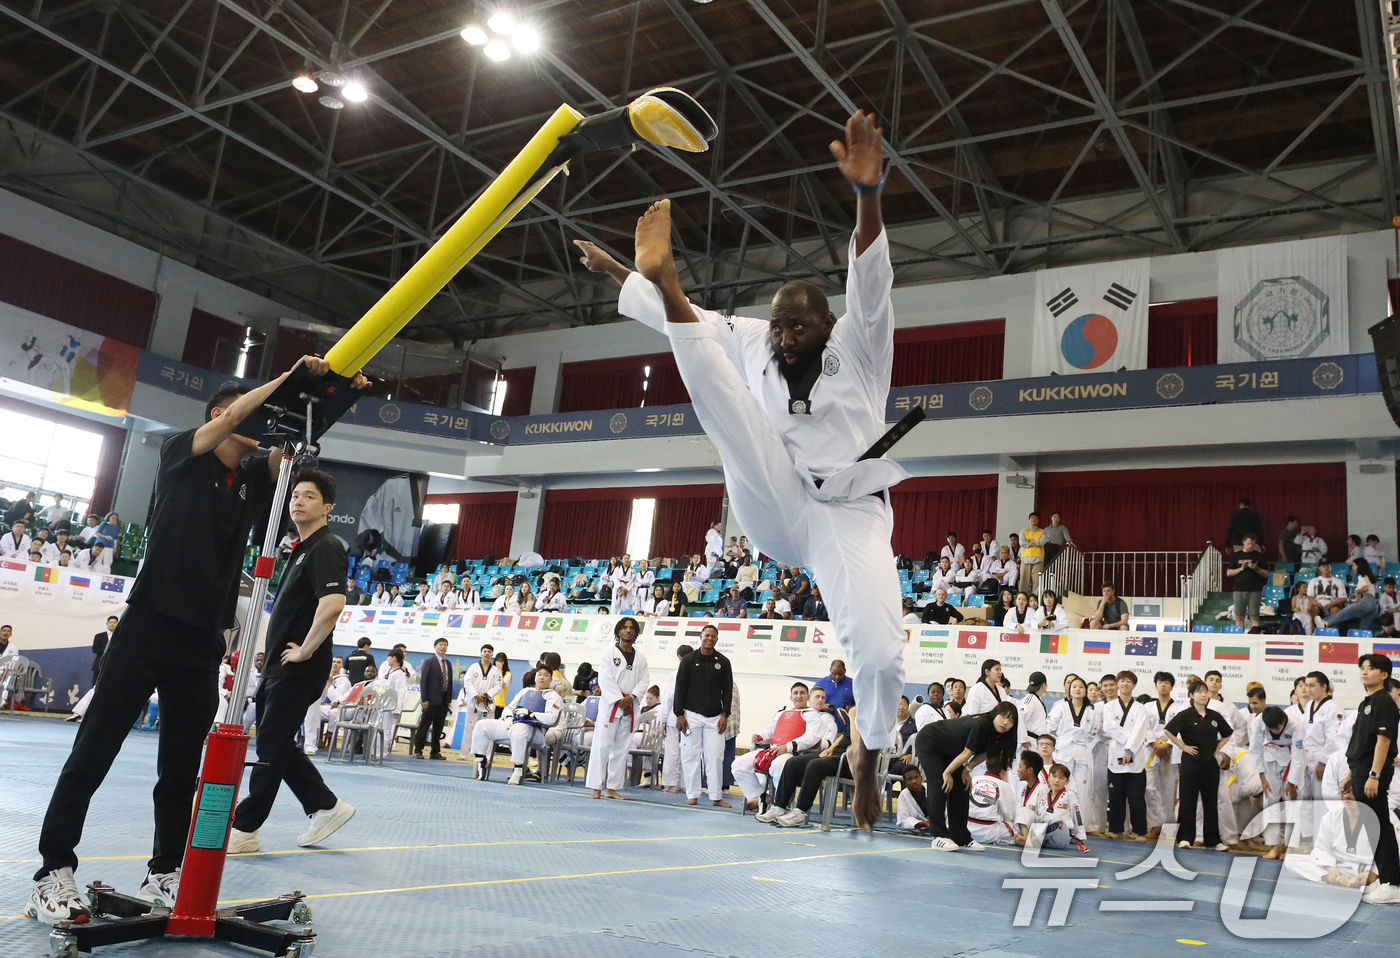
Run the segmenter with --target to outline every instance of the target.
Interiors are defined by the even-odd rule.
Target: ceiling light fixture
[[[358,83],[353,82],[345,84],[341,92],[342,96],[349,101],[358,103],[363,102],[368,99],[368,93],[364,86]]]
[[[497,40],[492,40],[483,47],[484,54],[493,60],[502,61],[509,59],[511,55],[509,47],[503,41]]]
[[[337,110],[343,109],[345,104],[338,98],[330,95],[326,95],[319,98],[320,104],[330,109]]]
[[[506,13],[502,12],[498,12],[489,19],[487,23],[488,27],[497,34],[505,35],[509,35],[516,30],[516,25],[513,19]]]
[[[524,53],[529,53],[538,50],[540,46],[540,42],[538,36],[531,30],[527,28],[521,30],[512,38],[515,46],[518,50]]]
[[[487,43],[489,38],[483,30],[475,26],[469,26],[461,31],[461,35],[464,41],[473,45],[483,45]]]
[[[319,88],[317,82],[310,76],[303,75],[297,77],[292,80],[292,84],[295,89],[303,93],[315,93]]]
[[[343,86],[346,82],[345,77],[336,71],[328,69],[320,72],[316,75],[316,79],[321,83],[333,87],[338,87]]]

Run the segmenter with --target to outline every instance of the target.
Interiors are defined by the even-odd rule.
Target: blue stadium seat
[[[1163,632],[1185,632],[1186,630],[1185,626],[1181,625],[1168,624],[1164,626]]]
[[[969,597],[965,603],[965,607],[978,608],[985,607],[986,596],[979,594],[975,594]]]
[[[1373,638],[1373,634],[1372,630],[1364,629],[1352,629],[1347,632],[1347,637]]]
[[[1315,635],[1319,637],[1339,637],[1339,630],[1335,628],[1321,628],[1316,630]]]
[[[1144,624],[1133,629],[1133,631],[1144,632],[1156,632],[1158,627],[1154,624]]]
[[[963,606],[963,596],[959,594],[952,594],[947,597],[947,604],[954,606]]]
[[[1236,625],[1229,625],[1222,628],[1220,632],[1227,634],[1244,634],[1244,627]]]
[[[1217,631],[1213,625],[1202,625],[1198,624],[1193,626],[1191,631],[1194,633],[1208,633],[1213,634]]]

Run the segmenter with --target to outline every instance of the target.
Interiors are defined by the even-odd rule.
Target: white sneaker
[[[937,837],[932,840],[931,845],[932,850],[941,851],[955,851],[959,850],[959,846],[950,839],[943,837]]]
[[[796,807],[784,812],[776,818],[776,824],[782,827],[804,827],[807,823],[807,813]]]
[[[756,821],[768,824],[772,824],[778,820],[780,816],[786,814],[787,810],[775,804],[768,806],[768,809],[760,812],[755,815]]]
[[[1191,848],[1191,842],[1184,840],[1178,842],[1178,848]]]
[[[1319,615],[1315,615],[1313,618],[1315,628],[1319,629],[1328,627],[1326,621]]]
[[[35,882],[25,914],[49,925],[55,925],[64,920],[82,924],[90,921],[90,911],[75,882],[72,869],[65,867],[50,872]]]
[[[354,817],[357,808],[338,798],[336,804],[332,809],[319,811],[312,815],[310,830],[298,838],[298,844],[304,847],[316,845],[323,841]]]
[[[1388,883],[1376,882],[1368,886],[1362,896],[1364,901],[1375,904],[1393,904],[1400,903],[1400,887]]]
[[[517,765],[508,781],[508,785],[520,785],[523,778],[523,768]]]
[[[244,832],[231,827],[227,850],[227,854],[247,854],[261,851],[257,829],[251,832]]]
[[[150,902],[155,905],[170,908],[174,907],[178,893],[181,869],[177,868],[173,873],[157,873],[149,872],[137,893],[137,897]]]
[[[1214,846],[1214,850],[1218,852],[1226,852],[1230,851],[1230,846],[1223,842],[1221,842]]]
[[[969,843],[961,847],[963,851],[981,852],[986,851],[987,846],[972,839]]]

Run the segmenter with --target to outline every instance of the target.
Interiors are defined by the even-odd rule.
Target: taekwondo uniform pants
[[[745,384],[712,330],[704,324],[666,323],[673,353],[701,424],[722,456],[728,495],[736,518],[751,540],[777,561],[808,567],[821,588],[839,644],[847,651],[856,702],[861,703],[856,722],[866,747],[873,750],[894,746],[895,714],[904,685],[903,655],[907,640],[901,623],[901,593],[890,540],[889,514],[884,499],[873,494],[846,501],[823,501],[812,497],[767,412]]]
[[[758,798],[764,793],[764,786],[759,774],[754,767],[757,758],[767,747],[756,746],[743,755],[735,759],[732,769],[735,780],[740,787],[747,801]],[[767,773],[773,783],[779,782],[784,767],[794,756],[790,753],[784,753],[774,757]]]
[[[1271,806],[1285,800],[1283,774],[1285,768],[1264,761],[1263,770],[1268,786],[1267,794],[1261,794],[1262,809],[1267,809]],[[1286,834],[1282,823],[1264,825],[1262,832],[1264,839],[1269,845],[1277,845],[1284,842]]]
[[[1031,823],[1027,824],[1030,835],[1027,841],[1027,847],[1033,849],[1044,848],[1061,850],[1070,848],[1071,842],[1070,828],[1063,822],[1056,821],[1045,823]],[[1037,833],[1043,828],[1044,830],[1038,842],[1036,839]]]
[[[1298,799],[1306,804],[1300,805],[1300,839],[1308,842],[1315,833],[1315,824],[1311,802],[1321,800],[1321,782],[1316,772],[1318,762],[1304,761],[1298,785]]]
[[[488,755],[488,750],[497,742],[508,739],[510,743],[512,763],[517,766],[524,766],[527,760],[529,746],[543,747],[545,743],[545,729],[525,722],[514,722],[510,723],[497,719],[488,719],[477,722],[473,730],[472,741],[472,753],[476,755]]]
[[[967,821],[968,830],[973,840],[985,845],[1010,845],[1014,843],[1015,832],[1009,824],[1000,820],[986,820],[969,817]]]
[[[1170,754],[1164,759],[1160,756],[1154,755],[1146,772],[1147,778],[1146,791],[1147,815],[1149,828],[1158,827],[1177,820],[1176,800],[1180,766],[1171,762]]]
[[[714,801],[722,799],[722,770],[724,747],[724,737],[718,728],[719,716],[703,716],[687,709],[685,715],[688,724],[689,734],[681,733],[681,754],[687,800],[698,799],[702,789],[702,768],[708,788],[709,797]]]
[[[1085,819],[1084,824],[1087,831],[1101,831],[1104,826],[1104,806],[1098,803],[1094,782],[1091,750],[1083,748],[1076,748],[1063,758],[1056,757],[1070,770],[1070,780],[1077,796],[1083,796],[1088,800],[1082,802],[1081,808]]]
[[[605,719],[602,706],[595,724],[586,774],[586,786],[591,789],[599,789],[606,785],[609,789],[616,790],[624,785],[635,720],[634,714],[623,713],[621,709],[615,706],[608,707],[608,714]]]
[[[661,782],[663,787],[680,787],[682,783],[681,733],[674,723],[668,723],[664,743],[664,750]]]
[[[1093,813],[1085,818],[1093,818],[1100,827],[1092,830],[1102,831],[1107,828],[1106,812],[1108,803],[1108,761],[1106,747],[1099,743],[1091,751],[1091,765],[1092,787],[1090,803],[1093,807]]]

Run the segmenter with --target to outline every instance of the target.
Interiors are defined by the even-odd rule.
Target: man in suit
[[[117,615],[110,615],[106,621],[106,631],[95,635],[92,644],[92,651],[94,655],[92,666],[93,685],[95,685],[106,648],[119,620]]]
[[[431,759],[445,760],[441,752],[441,736],[452,694],[452,667],[445,657],[448,646],[447,638],[439,638],[434,644],[435,655],[424,659],[420,667],[420,684],[422,711],[413,742],[413,757],[423,759],[423,747],[426,738],[431,735]]]

